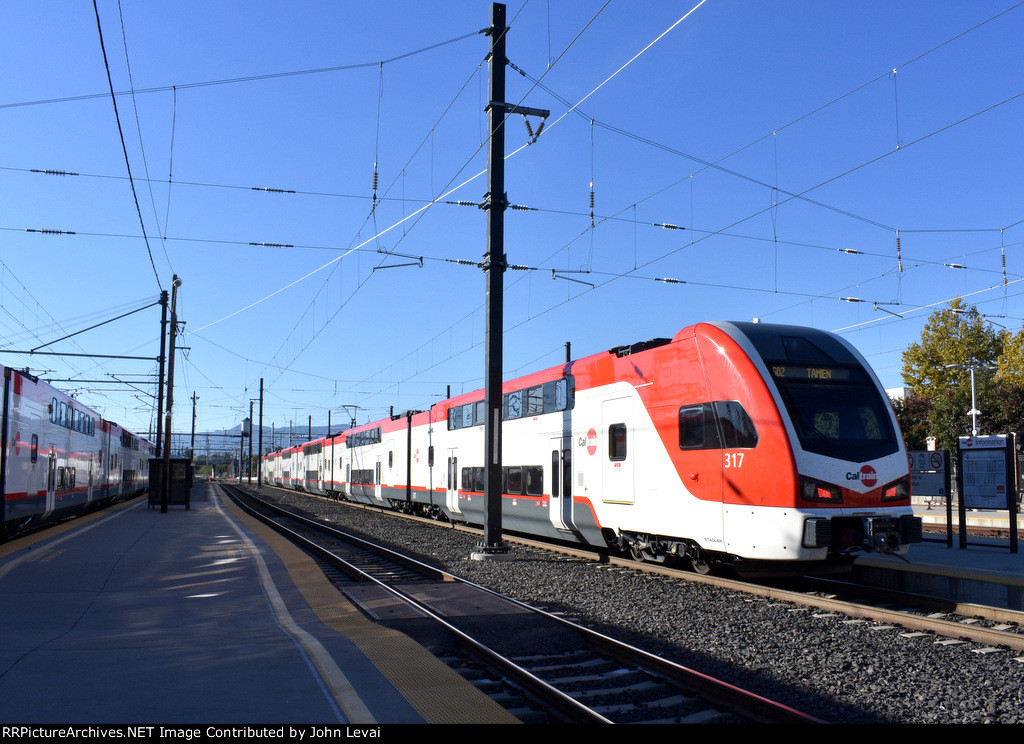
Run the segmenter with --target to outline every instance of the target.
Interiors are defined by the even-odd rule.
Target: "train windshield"
[[[768,367],[778,387],[804,450],[853,462],[862,462],[895,453],[899,447],[886,404],[869,375],[859,366],[803,365],[788,363],[769,363]]]

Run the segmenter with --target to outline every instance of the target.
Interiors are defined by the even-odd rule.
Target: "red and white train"
[[[921,520],[912,513],[907,455],[899,428],[883,389],[861,355],[841,337],[815,329],[767,324],[717,322],[687,327],[673,337],[620,347],[503,383],[503,527],[507,530],[620,548],[648,561],[680,556],[702,570],[713,564],[729,564],[743,572],[844,564],[858,550],[904,554],[909,544],[921,541]],[[484,522],[484,400],[480,390],[434,404],[429,411],[405,413],[264,456],[263,477],[270,484],[474,523]]]
[[[115,423],[104,420],[97,412],[30,374],[0,365],[3,377],[2,422],[0,457],[0,513],[3,535],[12,535],[31,524],[139,493],[148,489],[149,459],[154,455],[151,444]]]

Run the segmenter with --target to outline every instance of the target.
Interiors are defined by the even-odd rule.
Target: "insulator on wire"
[[[1001,245],[1001,260],[1002,266],[1003,282],[1005,288],[1008,285],[1006,267],[1006,260],[1005,245]],[[1002,236],[1002,230],[1001,233]]]
[[[27,228],[25,232],[30,232],[51,235],[72,235],[77,234],[73,231],[66,231],[58,229],[41,229]]]

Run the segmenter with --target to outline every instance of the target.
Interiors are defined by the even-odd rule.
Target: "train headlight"
[[[909,476],[906,476],[886,486],[883,491],[882,498],[883,503],[910,499],[910,481]]]
[[[800,477],[800,486],[801,498],[806,501],[838,504],[843,502],[840,487],[812,479],[810,478]]]
[[[810,548],[817,548],[830,547],[832,542],[832,527],[831,520],[819,518],[808,518],[804,524],[804,532],[802,542],[803,547]]]

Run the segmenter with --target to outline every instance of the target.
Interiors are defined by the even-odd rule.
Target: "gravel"
[[[479,538],[444,526],[432,526],[299,494],[280,496],[309,513],[351,531],[376,538],[454,574],[543,609],[567,615],[592,628],[699,671],[832,723],[1024,723],[1024,660],[1008,649],[978,654],[978,644],[937,645],[934,635],[905,637],[903,628],[887,628],[833,614],[817,617],[814,610],[779,601],[751,597],[720,588],[577,560],[513,546],[508,561],[479,561],[469,558]]]

